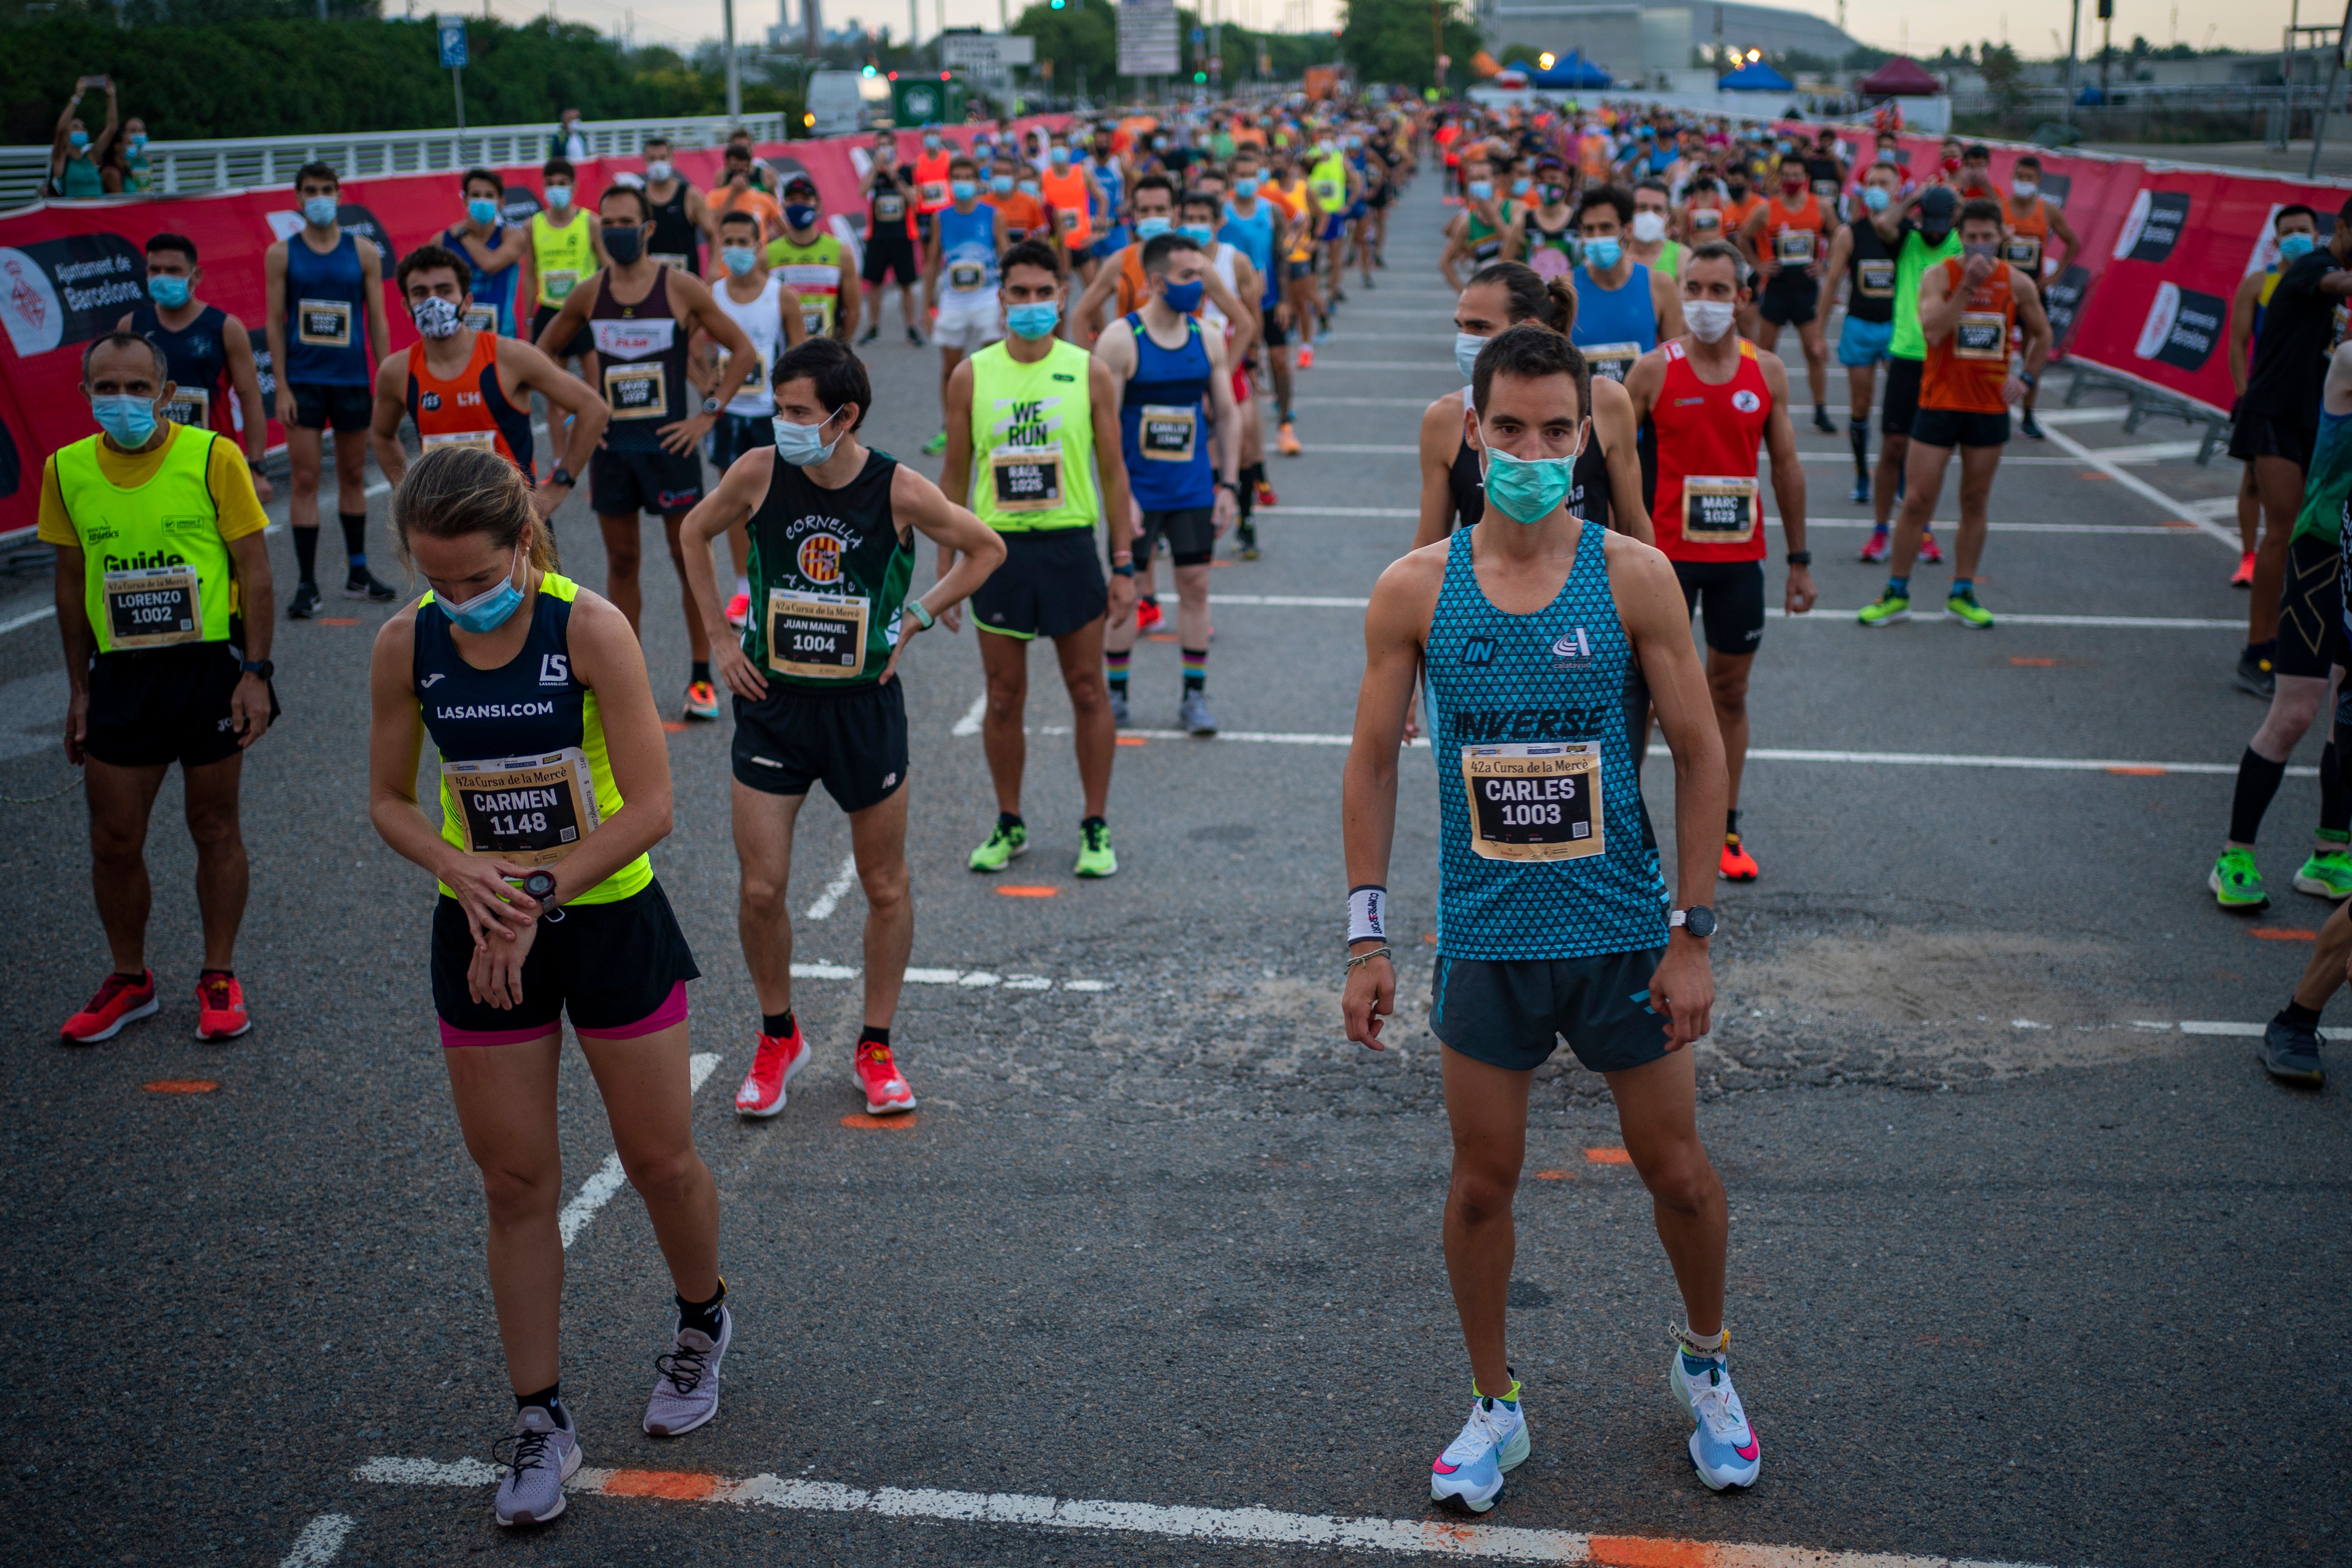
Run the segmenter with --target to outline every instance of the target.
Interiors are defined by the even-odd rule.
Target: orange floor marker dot
[[[2155,766],[2114,766],[2104,770],[2111,774],[2124,776],[2147,777],[2163,776],[2166,772],[2165,768]]]
[[[1565,1170],[1553,1169],[1538,1171],[1533,1173],[1536,1179],[1547,1181],[1559,1181],[1571,1179],[1571,1173]]]
[[[198,1094],[213,1092],[220,1087],[217,1080],[158,1079],[146,1082],[142,1087],[149,1092],[170,1094]]]
[[[719,1478],[712,1474],[632,1469],[622,1469],[613,1472],[604,1481],[602,1490],[606,1496],[640,1497],[698,1501],[710,1497],[717,1489]]]
[[[1118,736],[1115,743],[1119,746],[1140,747],[1149,744],[1149,737],[1139,736]]]
[[[2252,928],[2249,933],[2257,939],[2287,942],[2311,942],[2315,940],[2316,932],[2310,930],[2284,928]]]
[[[1173,644],[1179,641],[1177,635],[1165,633],[1146,633],[1143,640],[1156,643]]]
[[[2009,660],[2012,666],[2022,668],[2055,668],[2059,662],[2056,658],[2042,657],[2013,657]]]
[[[1706,1542],[1668,1539],[1593,1536],[1589,1539],[1588,1549],[1591,1562],[1612,1568],[1717,1568],[1727,1557],[1717,1548]]]
[[[686,722],[679,721],[662,721],[661,727],[666,732],[674,733],[683,732],[688,730],[688,726]]]
[[[1631,1164],[1630,1154],[1626,1149],[1620,1147],[1608,1148],[1587,1148],[1584,1152],[1588,1163],[1605,1164]]]
[[[909,1111],[885,1116],[877,1116],[865,1113],[851,1113],[841,1118],[841,1126],[857,1130],[912,1130],[917,1124],[917,1116]]]
[[[1015,898],[1049,898],[1057,896],[1060,890],[1057,887],[1036,885],[1006,885],[998,887],[994,890],[998,895]]]
[[[349,626],[362,624],[360,617],[316,617],[315,624],[324,626]]]

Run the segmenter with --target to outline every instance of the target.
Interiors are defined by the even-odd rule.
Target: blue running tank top
[[[163,353],[175,394],[163,413],[175,422],[229,434],[235,429],[230,405],[231,389],[226,361],[226,314],[218,306],[205,306],[187,328],[175,331],[163,325],[156,307],[152,302],[136,308],[131,314],[129,330],[147,339]]]
[[[1213,506],[1216,487],[1210,459],[1210,435],[1204,405],[1212,366],[1197,319],[1185,317],[1186,342],[1181,350],[1163,349],[1151,339],[1137,311],[1126,316],[1137,347],[1137,372],[1125,386],[1121,408],[1122,447],[1131,491],[1139,507],[1152,511]]]
[[[1124,177],[1115,159],[1107,162],[1088,161],[1087,165],[1102,189],[1105,200],[1101,203],[1090,202],[1090,226],[1099,237],[1115,228],[1123,228],[1124,194]]]
[[[310,248],[299,231],[287,239],[286,292],[288,364],[276,368],[278,375],[292,384],[370,386],[373,380],[365,339],[366,324],[364,275],[356,236],[346,227],[334,248],[322,256]]]
[[[1270,311],[1280,302],[1280,279],[1274,264],[1276,210],[1272,204],[1260,197],[1254,215],[1246,219],[1237,215],[1230,203],[1223,208],[1223,224],[1216,237],[1244,253],[1260,274],[1263,287],[1262,308]]]
[[[1614,290],[1602,288],[1587,266],[1576,268],[1570,276],[1578,296],[1578,306],[1570,339],[1587,356],[1592,374],[1622,383],[1636,360],[1657,345],[1657,315],[1652,296],[1649,268],[1635,262],[1626,283]]]
[[[1648,696],[1611,595],[1602,529],[1582,526],[1571,571],[1552,605],[1533,616],[1507,615],[1488,602],[1475,579],[1472,551],[1490,522],[1454,534],[1427,643],[1425,670],[1441,808],[1438,952],[1448,958],[1498,962],[1580,958],[1651,950],[1666,943],[1666,900],[1654,834],[1640,791],[1636,743]]]
[[[495,272],[486,272],[475,262],[459,239],[463,226],[444,231],[437,243],[464,258],[468,268],[471,306],[465,324],[494,335],[517,336],[514,300],[522,268],[520,262]],[[505,224],[494,224],[485,243],[494,253],[503,242]]]
[[[933,221],[938,226],[945,280],[950,289],[961,296],[997,287],[997,258],[994,226],[996,208],[982,201],[969,214],[958,212],[952,205],[936,212]]]

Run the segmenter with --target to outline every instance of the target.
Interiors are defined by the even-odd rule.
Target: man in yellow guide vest
[[[1106,618],[1123,623],[1135,610],[1135,566],[1129,548],[1131,517],[1120,431],[1120,386],[1104,363],[1055,334],[1065,284],[1063,247],[1049,235],[1014,244],[1001,257],[999,291],[1010,333],[956,365],[947,386],[947,445],[940,486],[1003,538],[1007,557],[971,597],[988,697],[982,735],[1001,814],[989,837],[969,858],[974,871],[1000,871],[1029,844],[1021,811],[1028,646],[1039,637],[1052,638],[1068,694],[1084,801],[1076,875],[1108,877],[1118,869],[1105,819],[1116,738],[1102,659]],[[1093,539],[1097,521],[1106,521],[1112,575],[1107,587]],[[950,571],[956,552],[942,548],[938,570]],[[953,630],[960,611],[941,613]]]
[[[546,211],[533,215],[529,225],[530,280],[535,308],[528,341],[537,344],[572,291],[583,279],[605,266],[599,225],[580,210],[575,202],[575,172],[567,159],[551,158],[541,171]],[[583,377],[595,384],[593,334],[584,327],[563,345],[546,345],[547,355],[561,366],[583,361]]]
[[[1318,305],[1327,320],[1330,307],[1339,300],[1347,249],[1348,213],[1362,194],[1362,177],[1349,163],[1336,142],[1327,135],[1318,145],[1317,157],[1308,174],[1308,185],[1317,209],[1316,230],[1325,265],[1325,286]]]
[[[65,740],[68,761],[85,766],[96,899],[114,971],[60,1031],[68,1041],[93,1044],[160,1010],[155,977],[145,964],[145,930],[152,893],[142,853],[150,813],[172,763],[181,763],[206,952],[196,988],[198,1038],[226,1040],[251,1027],[232,963],[250,874],[237,821],[242,752],[266,733],[278,712],[268,657],[274,606],[262,512],[245,459],[232,438],[163,417],[173,394],[162,352],[138,334],[115,331],[86,350],[82,388],[103,431],[55,452],[43,468],[37,537],[57,550],[56,607],[70,692]]]

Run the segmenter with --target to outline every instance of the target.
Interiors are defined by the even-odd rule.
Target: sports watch
[[[1672,910],[1668,919],[1668,927],[1684,929],[1693,937],[1704,940],[1711,936],[1717,929],[1717,921],[1714,911],[1706,906],[1692,906],[1687,909]]]
[[[247,659],[241,661],[241,673],[253,675],[268,682],[274,678],[274,661],[266,658],[257,660]]]
[[[563,918],[562,911],[551,902],[558,884],[553,873],[543,867],[529,872],[522,879],[520,886],[523,892],[544,907],[543,920],[560,922]]]
[[[576,488],[576,479],[566,467],[560,464],[550,472],[547,480],[548,484],[570,489]]]

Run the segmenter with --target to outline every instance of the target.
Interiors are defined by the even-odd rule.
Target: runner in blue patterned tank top
[[[1643,710],[1654,705],[1675,760],[1679,889],[1711,886],[1716,826],[1727,793],[1723,752],[1671,564],[1653,547],[1582,521],[1565,507],[1576,457],[1590,436],[1590,372],[1580,352],[1556,331],[1528,324],[1498,333],[1478,355],[1471,392],[1488,504],[1481,522],[1405,555],[1381,575],[1366,618],[1367,664],[1343,789],[1350,952],[1343,1006],[1349,1037],[1379,1050],[1397,978],[1384,932],[1400,749],[1414,682],[1424,674],[1441,805],[1438,942],[1429,1025],[1436,1036],[1455,1156],[1443,1232],[1448,1271],[1474,1374],[1470,1419],[1432,1468],[1432,1498],[1485,1512],[1529,1451],[1528,1425],[1506,1348],[1505,1303],[1515,1246],[1511,1205],[1524,1155],[1529,1079],[1565,1036],[1581,1065],[1607,1077],[1631,1161],[1646,1184],[1687,1313],[1669,1368],[1670,1387],[1696,1420],[1688,1448],[1702,1482],[1716,1489],[1755,1480],[1759,1449],[1729,1380],[1722,1315],[1727,1220],[1724,1192],[1697,1136],[1691,1045],[1709,1030],[1711,910],[1670,910],[1637,773]]]

